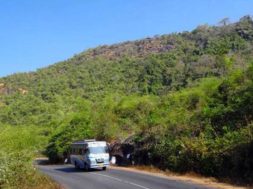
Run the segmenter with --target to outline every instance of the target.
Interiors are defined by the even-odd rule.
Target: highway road
[[[179,181],[169,177],[167,178],[161,177],[159,176],[131,171],[122,170],[120,169],[110,168],[105,171],[97,170],[92,170],[87,172],[80,170],[76,170],[73,166],[69,165],[41,165],[37,167],[44,173],[48,175],[60,184],[66,189],[214,189],[214,188],[203,186],[205,185],[198,185],[188,182]]]

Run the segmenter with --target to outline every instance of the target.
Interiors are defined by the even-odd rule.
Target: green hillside
[[[239,22],[230,24],[224,22],[217,26],[202,25],[190,32],[186,32],[157,36],[150,38],[108,46],[101,46],[81,53],[67,60],[39,70],[29,73],[14,74],[0,79],[0,127],[13,126],[17,132],[25,126],[34,128],[36,136],[45,137],[45,142],[39,146],[53,160],[60,160],[68,149],[68,145],[71,141],[82,138],[96,138],[110,141],[123,140],[131,136],[140,149],[135,151],[136,162],[154,165],[161,168],[181,172],[193,171],[199,173],[220,178],[231,178],[235,181],[252,182],[253,174],[253,142],[253,21],[250,16],[244,16]]]

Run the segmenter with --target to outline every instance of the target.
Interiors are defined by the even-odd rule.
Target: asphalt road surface
[[[76,170],[73,166],[69,165],[41,165],[37,167],[44,173],[48,175],[60,184],[66,189],[214,189],[203,185],[198,185],[187,182],[178,181],[173,179],[159,177],[159,176],[135,172],[110,168],[105,171],[97,170],[92,170],[87,172],[80,170]]]

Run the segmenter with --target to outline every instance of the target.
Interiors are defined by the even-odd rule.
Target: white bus
[[[109,155],[107,143],[104,141],[97,141],[93,139],[94,140],[83,140],[74,142],[71,144],[70,157],[70,162],[77,168],[82,168],[86,170],[88,170],[91,168],[102,168],[104,171],[108,167],[110,163],[109,160]]]

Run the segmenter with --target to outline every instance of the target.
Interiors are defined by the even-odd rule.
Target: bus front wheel
[[[88,164],[86,162],[84,165],[84,169],[85,171],[89,171],[90,170]]]
[[[75,162],[75,167],[76,169],[80,169],[80,168],[77,162]]]

